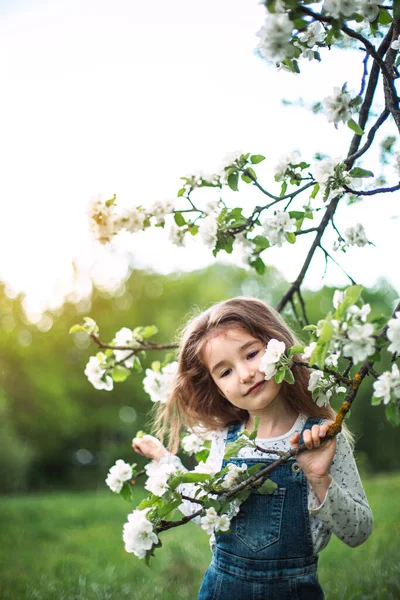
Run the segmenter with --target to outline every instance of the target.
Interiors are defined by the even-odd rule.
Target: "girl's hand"
[[[336,451],[336,438],[333,438],[324,443],[320,449],[321,438],[324,438],[330,425],[334,422],[330,421],[322,425],[314,425],[311,430],[305,430],[303,434],[304,443],[308,449],[315,449],[311,452],[303,452],[296,456],[296,460],[310,483],[314,489],[321,503],[322,503],[332,478],[329,474],[329,469]],[[300,432],[290,438],[291,447],[295,449],[299,447],[300,443]]]
[[[163,456],[168,454],[167,450],[161,443],[158,439],[153,436],[147,434],[140,438],[133,438],[132,442],[132,446],[135,451],[144,456],[155,461],[159,461]]]

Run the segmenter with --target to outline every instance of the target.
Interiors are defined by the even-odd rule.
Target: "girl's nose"
[[[242,383],[246,383],[250,381],[254,378],[255,374],[253,370],[246,368],[242,368],[241,372],[240,373],[240,382]]]

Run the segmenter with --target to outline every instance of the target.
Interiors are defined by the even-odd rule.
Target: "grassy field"
[[[0,599],[5,600],[116,600],[128,598],[132,600],[194,600],[210,558],[207,535],[193,524],[167,532],[162,538],[164,546],[156,555],[149,567],[124,551],[120,532],[130,507],[121,499],[105,491],[97,493],[53,494],[0,499]],[[375,529],[369,540],[359,548],[351,549],[334,538],[320,556],[320,579],[328,600],[400,600],[400,475],[375,477],[365,481],[365,488],[375,517]]]

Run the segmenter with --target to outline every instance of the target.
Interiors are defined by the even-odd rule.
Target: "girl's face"
[[[204,349],[204,361],[213,379],[223,396],[236,407],[246,410],[251,414],[257,415],[277,400],[281,399],[279,395],[281,384],[277,384],[273,377],[266,382],[264,374],[258,370],[261,358],[265,351],[265,344],[244,330],[236,328],[230,328],[219,331],[209,339]]]

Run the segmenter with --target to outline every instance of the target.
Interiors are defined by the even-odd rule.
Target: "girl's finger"
[[[318,425],[313,425],[312,429],[311,430],[311,435],[314,447],[319,447],[320,445],[320,426]]]
[[[320,428],[319,437],[325,437],[326,434],[331,424],[333,424],[333,421],[329,421],[328,423],[323,424]]]
[[[299,447],[300,435],[300,433],[295,433],[290,439],[290,443],[292,447],[293,448],[295,449]]]
[[[313,443],[311,430],[308,429],[303,432],[303,439],[304,443],[308,449],[311,449],[313,447]]]

